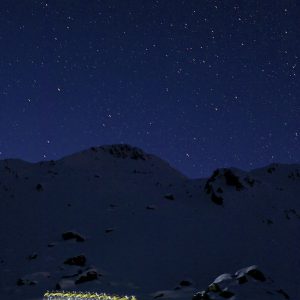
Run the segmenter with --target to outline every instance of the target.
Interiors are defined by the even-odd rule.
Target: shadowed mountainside
[[[189,179],[159,158],[129,145],[124,144],[96,147],[53,161],[30,163],[12,158],[0,162],[0,299],[12,300],[40,299],[46,290],[61,289],[137,295],[138,299],[166,298],[191,299],[194,294],[196,299],[297,299],[300,294],[300,252],[300,165],[275,164],[248,172],[233,168],[215,170],[209,179]],[[251,275],[254,264],[267,280],[261,281]],[[217,282],[211,287],[212,279],[217,277]]]

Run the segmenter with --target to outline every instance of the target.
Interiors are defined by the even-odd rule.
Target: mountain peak
[[[128,144],[113,144],[109,145],[105,145],[98,147],[91,147],[90,150],[94,152],[103,151],[110,154],[115,157],[124,158],[129,158],[137,160],[146,160],[150,158],[150,155],[145,153],[143,150],[137,147],[132,146]]]

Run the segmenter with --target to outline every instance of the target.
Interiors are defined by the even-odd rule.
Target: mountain
[[[96,147],[53,161],[30,163],[15,159],[0,160],[0,299],[13,300],[41,299],[46,290],[68,290],[135,295],[139,299],[167,298],[188,299],[260,299],[300,299],[300,165],[275,164],[248,172],[233,168],[215,170],[209,179],[189,179],[159,158],[129,145],[122,144]],[[257,279],[257,273],[264,275],[265,281]]]

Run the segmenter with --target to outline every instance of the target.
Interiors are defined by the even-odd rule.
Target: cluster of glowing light
[[[97,294],[99,293],[83,292],[62,291],[47,291],[44,295],[44,300],[136,300],[138,299],[134,296],[126,296],[110,295],[103,293]]]

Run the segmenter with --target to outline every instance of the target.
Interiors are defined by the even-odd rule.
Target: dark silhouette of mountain
[[[275,164],[248,172],[233,168],[216,170],[208,179],[189,179],[159,158],[129,145],[121,145],[96,147],[53,161],[30,163],[16,159],[0,160],[0,298],[8,300],[40,299],[46,290],[60,289],[136,295],[138,299],[166,298],[195,299],[297,299],[300,294],[299,257],[300,225],[300,165]],[[254,265],[265,277],[265,281],[259,280],[245,270],[242,276],[234,275],[236,271]],[[213,278],[228,272],[232,277],[223,276],[217,287],[209,288]],[[200,291],[206,292],[208,298],[200,298]]]

